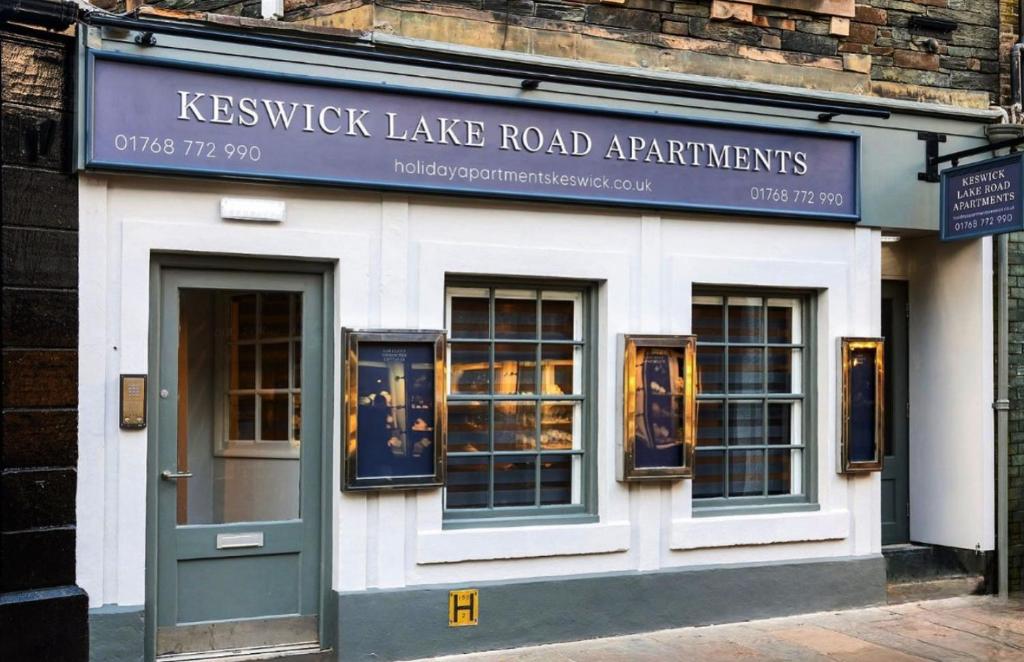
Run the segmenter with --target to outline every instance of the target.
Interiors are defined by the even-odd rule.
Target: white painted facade
[[[315,259],[334,264],[334,362],[338,363],[341,327],[443,328],[445,274],[569,277],[598,282],[597,392],[592,394],[599,416],[596,453],[598,523],[443,530],[441,490],[374,494],[341,492],[340,486],[340,369],[334,369],[332,438],[333,506],[330,522],[334,590],[344,591],[730,564],[873,555],[880,552],[879,475],[837,475],[838,337],[880,334],[881,231],[842,223],[784,222],[390,194],[139,177],[83,175],[80,180],[81,217],[80,440],[78,483],[77,583],[89,593],[91,607],[145,603],[147,432],[118,429],[118,374],[148,372],[150,254],[162,252]],[[617,339],[621,333],[689,333],[692,287],[701,284],[791,287],[817,291],[816,444],[817,512],[693,517],[690,480],[630,486],[615,480],[616,452],[620,443],[621,387]],[[912,459],[913,502],[940,504],[935,514],[960,533],[947,535],[944,524],[914,515],[914,531],[942,544],[992,549],[990,384],[991,348],[990,244],[987,239],[939,256],[934,243],[915,260],[886,256],[910,277],[912,305],[924,312],[911,332],[911,397],[914,404]],[[274,224],[225,221],[219,214],[222,198],[239,196],[281,201],[287,208],[286,221]],[[951,387],[971,383],[969,398],[958,397]],[[976,464],[965,465],[967,449],[977,453]]]

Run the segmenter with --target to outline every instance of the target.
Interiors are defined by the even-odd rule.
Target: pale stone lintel
[[[779,9],[793,10],[811,13],[845,17],[855,17],[855,0],[742,0],[751,4]]]

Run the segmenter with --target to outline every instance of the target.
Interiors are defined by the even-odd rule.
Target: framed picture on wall
[[[847,338],[840,338],[840,357],[842,377],[841,393],[842,403],[842,428],[840,438],[839,473],[852,473],[882,471],[885,442],[884,398],[885,393],[884,340],[880,338]]]
[[[446,442],[444,384],[446,337],[444,331],[367,331],[345,330],[343,334],[345,353],[344,451],[342,485],[345,490],[401,489],[437,487],[444,485],[444,462]]]
[[[619,479],[626,481],[659,480],[693,477],[696,413],[695,386],[696,336],[626,335],[624,339],[623,447],[619,460]]]

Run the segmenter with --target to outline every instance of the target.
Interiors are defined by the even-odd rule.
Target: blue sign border
[[[1020,152],[973,163],[967,165],[949,168],[941,172],[940,193],[940,240],[949,242],[1020,231],[1024,231],[1024,199],[1018,202],[1022,210],[1017,223],[1013,227],[1001,229],[997,232],[982,230],[950,236],[947,231],[949,216],[946,200],[950,177],[967,173],[976,170],[980,171],[1017,161],[1022,162],[1021,173],[1021,178],[1018,184],[1018,190],[1024,195],[1024,152]]]
[[[597,206],[640,209],[661,209],[718,214],[859,222],[862,214],[862,142],[860,133],[815,130],[735,121],[684,117],[653,112],[634,111],[448,91],[277,72],[259,71],[235,66],[190,62],[160,57],[144,56],[116,51],[88,49],[85,60],[84,167],[119,172],[135,172],[252,181],[264,183],[280,182],[329,186],[342,186],[364,190],[384,190],[490,199],[529,200],[558,203],[576,203]],[[194,168],[128,165],[94,159],[92,155],[92,135],[95,87],[93,78],[96,59],[103,59],[154,66],[263,79],[404,94],[565,111],[604,116],[615,116],[679,124],[725,127],[760,132],[851,139],[854,144],[854,213],[825,213],[680,203],[651,203],[585,196],[490,192],[456,187],[417,185],[398,185],[388,182],[339,178],[280,175],[259,176],[248,172]]]

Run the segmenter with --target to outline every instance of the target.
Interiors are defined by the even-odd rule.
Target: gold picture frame
[[[342,487],[347,491],[410,489],[441,487],[445,481],[446,425],[445,371],[446,359],[446,335],[444,331],[368,330],[343,330],[345,392],[344,401],[344,440]]]
[[[619,481],[643,481],[693,478],[696,420],[696,335],[624,335],[623,340],[623,434],[622,451],[619,455],[618,477]]]
[[[842,412],[839,456],[839,472],[844,474],[874,472],[883,470],[885,441],[885,344],[883,338],[844,337],[840,339],[841,391]]]

